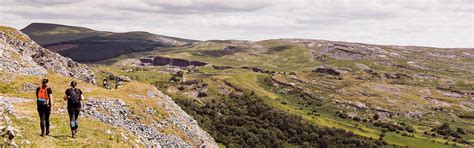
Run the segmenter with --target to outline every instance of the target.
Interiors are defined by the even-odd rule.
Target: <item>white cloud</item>
[[[255,40],[292,37],[350,41],[381,44],[419,45],[442,47],[474,47],[473,26],[473,0],[467,0],[368,0],[217,0],[111,0],[0,0],[0,24],[21,28],[33,22],[43,22],[82,26],[99,30],[114,31],[129,31],[142,30],[165,35],[203,40],[210,39],[244,39]]]

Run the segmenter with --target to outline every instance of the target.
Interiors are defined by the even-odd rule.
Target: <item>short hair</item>
[[[75,88],[77,86],[77,82],[75,81],[73,81],[70,83],[71,87]]]
[[[50,81],[48,79],[44,78],[43,80],[42,78],[42,83],[43,85],[48,83]]]

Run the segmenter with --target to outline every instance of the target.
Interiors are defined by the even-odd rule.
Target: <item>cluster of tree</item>
[[[379,115],[377,114],[375,114],[372,118],[374,119],[368,118],[366,118],[358,116],[351,117],[347,114],[346,113],[341,111],[337,111],[335,114],[335,116],[336,116],[343,119],[351,119],[358,122],[362,122],[366,123],[370,122],[370,123],[375,121],[379,119]]]
[[[416,130],[414,128],[402,122],[398,124],[395,124],[383,122],[378,121],[374,123],[374,126],[380,127],[386,129],[382,131],[385,131],[396,132],[397,130],[402,131],[406,131],[410,133],[412,133]]]
[[[460,128],[456,128],[458,129],[455,131],[450,128],[448,123],[443,123],[442,125],[436,126],[431,129],[432,132],[435,132],[439,134],[440,135],[447,136],[451,136],[456,138],[460,138],[461,137],[460,134],[465,134],[465,133],[464,129]]]
[[[355,147],[377,147],[386,144],[382,139],[378,140],[359,136],[341,129],[323,127],[319,127],[302,119],[302,118],[271,107],[265,104],[263,100],[252,93],[245,93],[242,95],[232,95],[217,99],[210,99],[203,103],[187,98],[176,98],[176,102],[188,113],[192,115],[195,119],[199,121],[200,126],[210,133],[218,142],[228,145],[255,146],[259,145],[272,146],[280,146],[285,144],[296,145],[306,145],[312,147],[346,147],[350,146]]]
[[[445,137],[443,138],[445,139],[449,139],[447,138],[452,137],[453,141],[466,144],[468,144],[470,143],[461,137],[462,134],[466,134],[466,131],[462,128],[458,127],[455,131],[450,128],[448,123],[443,123],[442,125],[436,126],[431,129],[432,133],[431,132],[431,136],[435,137],[438,134]],[[424,134],[428,134],[428,132],[424,132]]]
[[[408,137],[414,137],[414,135],[413,134],[409,134],[405,132],[404,132],[400,135]]]

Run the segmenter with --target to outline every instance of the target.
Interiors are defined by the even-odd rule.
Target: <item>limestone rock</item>
[[[44,76],[48,74],[47,69],[65,76],[71,77],[90,83],[95,84],[96,82],[94,73],[85,65],[80,64],[70,59],[53,52],[40,46],[30,39],[28,36],[17,30],[12,28],[0,30],[0,70],[21,74],[39,76]]]
[[[320,67],[315,67],[317,68],[312,71],[318,73],[323,73],[331,75],[335,75],[337,76],[341,75],[341,71],[336,68],[335,68],[328,66],[318,66]]]

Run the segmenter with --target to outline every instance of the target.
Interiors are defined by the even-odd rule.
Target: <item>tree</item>
[[[466,134],[465,130],[459,127],[458,127],[456,131],[457,133],[462,134]]]
[[[379,119],[379,115],[377,114],[376,113],[373,117],[374,120],[378,120]]]

